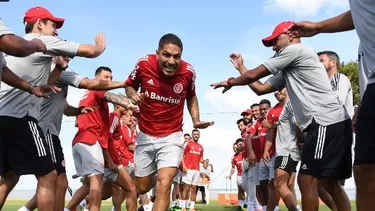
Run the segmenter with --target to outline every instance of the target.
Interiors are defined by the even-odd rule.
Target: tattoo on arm
[[[130,86],[126,86],[125,88],[125,92],[127,96],[131,97],[132,96],[137,92],[136,89]]]
[[[193,98],[187,100],[187,106],[192,119],[193,123],[195,122],[199,122],[200,121],[200,117],[198,101],[197,96],[196,96],[192,97]]]
[[[127,97],[115,94],[108,92],[106,92],[103,97],[104,100],[108,102],[110,102],[114,104],[119,105],[125,108],[129,108],[131,105],[131,101]]]

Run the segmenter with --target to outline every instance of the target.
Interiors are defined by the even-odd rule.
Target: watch
[[[32,93],[32,89],[36,87],[38,87],[34,84],[30,83],[29,88],[28,86],[27,90],[31,95]]]

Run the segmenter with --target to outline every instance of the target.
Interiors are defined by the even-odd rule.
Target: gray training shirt
[[[72,58],[78,53],[79,43],[68,42],[57,37],[37,34],[26,34],[23,39],[30,40],[37,38],[45,43],[47,50],[46,54],[40,53],[34,53],[29,56],[21,58],[8,55],[5,56],[8,68],[25,81],[37,85],[43,85],[47,83],[51,68],[53,56],[60,55],[67,56]],[[27,115],[32,117],[38,119],[40,111],[40,105],[43,99],[30,94],[29,93],[10,86],[2,82],[0,93],[0,116],[8,116],[17,118],[21,118]]]
[[[297,144],[297,135],[295,125],[295,118],[294,113],[289,99],[284,105],[283,109],[279,117],[279,120],[277,124],[276,143],[276,152],[277,156],[288,156],[290,155],[293,160],[296,161],[300,161],[301,157],[299,148]]]
[[[5,25],[4,21],[0,19],[0,37],[2,37],[4,35],[11,34],[15,34]],[[0,81],[2,80],[2,72],[3,68],[7,66],[7,63],[4,57],[4,56],[3,52],[0,51]]]
[[[347,76],[343,74],[339,73],[335,73],[330,80],[333,91],[334,91],[338,94],[339,98],[344,105],[350,117],[352,118],[354,114],[353,99],[353,93],[351,83]]]
[[[301,130],[302,131],[310,125],[313,119],[320,125],[327,126],[343,121],[350,118],[343,105],[340,101],[337,94],[333,91],[326,71],[315,51],[309,46],[301,44],[291,44],[283,49],[273,57],[264,62],[264,66],[272,73],[275,75],[280,72],[282,73],[283,79],[279,76],[267,81],[274,87],[280,87],[284,84],[286,86],[295,115],[298,124]]]
[[[41,104],[41,109],[38,124],[42,129],[45,134],[50,134],[58,136],[60,132],[61,128],[62,120],[64,112],[64,107],[66,102],[66,98],[68,93],[68,87],[71,86],[78,88],[82,80],[88,77],[82,76],[68,69],[61,73],[60,77],[57,82],[56,85],[61,88],[61,92],[59,92],[52,96],[48,99],[43,99],[43,102]]]
[[[375,26],[375,1],[371,1],[369,0],[365,1],[361,0],[350,0],[351,13],[356,31],[360,40],[360,45],[358,54],[359,66],[359,73],[360,85],[361,97],[362,97],[366,88],[367,84],[375,83]]]

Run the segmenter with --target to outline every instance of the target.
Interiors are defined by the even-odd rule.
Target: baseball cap
[[[55,22],[56,24],[56,28],[58,29],[62,27],[65,20],[65,19],[53,16],[51,12],[45,8],[38,6],[36,7],[31,8],[27,11],[26,12],[24,18],[24,22],[28,23],[36,21],[39,19],[48,19]]]
[[[241,113],[241,116],[243,116],[247,114],[252,114],[252,110],[251,109],[247,109]]]
[[[293,23],[292,21],[285,21],[277,25],[274,29],[274,30],[271,35],[263,39],[262,40],[263,44],[267,47],[269,47],[273,46],[273,40],[282,34],[287,32],[289,27],[294,24]]]

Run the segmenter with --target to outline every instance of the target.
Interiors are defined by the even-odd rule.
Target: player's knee
[[[151,190],[153,182],[151,177],[137,177],[135,181],[136,181],[135,184],[137,193],[141,195],[148,193]]]
[[[47,174],[42,176],[38,176],[37,179],[38,177],[38,183],[42,185],[42,184],[45,185],[49,185],[54,186],[57,180],[57,172],[54,170],[52,171],[51,172]]]
[[[166,191],[170,191],[170,188],[172,183],[171,178],[159,174],[158,177],[157,181],[158,185],[158,187],[160,187],[163,192]]]
[[[6,184],[6,185],[14,187],[18,182],[20,177],[20,176],[17,175],[12,171],[10,172],[5,173],[5,175],[1,177],[0,182],[1,180],[1,184]]]
[[[58,189],[59,190],[66,190],[68,187],[68,181],[66,175],[60,175],[56,177],[58,178],[57,179],[56,182],[57,180],[56,186]]]

